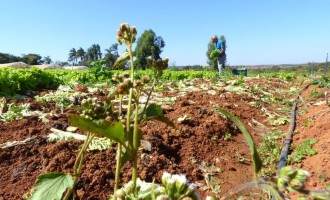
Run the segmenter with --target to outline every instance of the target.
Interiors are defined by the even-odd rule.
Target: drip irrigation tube
[[[286,136],[283,147],[281,152],[279,166],[278,164],[278,169],[276,175],[278,175],[278,174],[282,168],[286,165],[287,157],[289,152],[289,148],[291,144],[292,140],[293,133],[295,129],[296,121],[296,116],[297,104],[300,96],[302,92],[308,88],[311,84],[306,84],[302,89],[296,97],[294,101],[295,102],[292,108],[291,113],[290,125],[288,133]],[[243,184],[236,186],[228,191],[227,192],[221,199],[221,200],[225,200],[229,199],[231,195],[240,193],[241,191],[258,187],[262,189],[264,189],[268,188],[266,182],[267,178],[259,178],[259,181],[257,182],[254,181]],[[273,194],[272,196],[272,200],[276,199],[276,198]],[[280,192],[279,195],[281,195]]]
[[[294,101],[295,102],[292,108],[291,112],[291,116],[289,130],[287,135],[286,135],[282,150],[281,152],[280,159],[278,167],[276,174],[277,175],[279,174],[282,168],[286,166],[287,159],[291,143],[292,143],[292,137],[295,129],[296,123],[296,115],[297,105],[299,98],[299,97],[303,91],[307,89],[311,84],[307,84],[307,85],[303,87],[303,88],[296,97]],[[272,200],[276,200],[275,196],[272,196]]]
[[[284,144],[282,149],[280,157],[280,161],[278,167],[276,175],[278,175],[280,171],[286,164],[287,159],[289,151],[290,146],[292,141],[292,137],[295,129],[296,121],[296,116],[297,104],[299,97],[303,91],[307,89],[310,85],[310,83],[303,87],[303,88],[296,97],[294,101],[295,102],[292,108],[291,114],[290,125],[288,133],[285,138]]]

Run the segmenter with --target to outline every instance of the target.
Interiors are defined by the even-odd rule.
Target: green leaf
[[[161,106],[154,103],[153,103],[149,105],[146,110],[146,116],[147,120],[154,119],[162,122],[174,128],[176,128],[174,124],[169,118],[165,117],[161,108]]]
[[[254,170],[256,174],[261,170],[262,166],[262,162],[260,158],[256,149],[254,141],[252,137],[243,124],[238,118],[231,113],[221,108],[217,108],[219,112],[226,116],[227,117],[235,123],[235,124],[240,130],[243,134],[246,139],[250,149],[251,155],[253,162],[254,166]]]
[[[163,117],[164,116],[163,112],[161,108],[162,107],[154,103],[153,103],[149,105],[148,106],[146,110],[146,115],[147,119],[151,119],[159,117]]]
[[[33,192],[31,199],[32,200],[39,200],[43,199],[52,200],[59,200],[62,198],[63,192],[67,189],[72,189],[73,185],[73,179],[71,175],[58,172],[53,172],[45,174],[39,176],[36,183],[36,187]]]
[[[121,159],[121,167],[126,163],[131,160],[132,160],[133,156],[132,158],[132,153],[131,149],[125,149],[125,147],[122,148]]]
[[[92,120],[82,117],[78,115],[73,114],[68,117],[69,122],[74,126],[76,126],[82,130],[98,134],[105,137],[109,138],[121,144],[125,145],[126,139],[124,132],[124,129],[121,122],[114,122],[110,124],[109,122],[105,121],[101,122],[103,123],[98,123]]]
[[[129,52],[125,51],[120,57],[118,57],[113,66],[113,69],[116,69],[123,65],[128,59],[129,61],[130,56],[129,58]]]

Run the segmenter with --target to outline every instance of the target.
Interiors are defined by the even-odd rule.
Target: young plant
[[[309,156],[317,154],[317,151],[313,149],[312,148],[313,145],[317,143],[317,140],[315,139],[306,139],[294,150],[294,154],[289,157],[288,160],[289,163],[298,163],[307,156]]]
[[[142,133],[138,126],[143,120],[154,119],[158,119],[167,123],[171,124],[168,119],[164,117],[161,108],[155,104],[149,104],[149,100],[158,78],[162,75],[164,69],[168,68],[168,58],[155,60],[148,57],[148,65],[154,70],[154,79],[151,87],[147,92],[147,101],[143,106],[139,105],[139,100],[145,90],[144,89],[150,78],[144,75],[140,80],[134,80],[134,72],[132,44],[134,43],[137,32],[135,27],[131,27],[127,24],[121,24],[120,29],[117,33],[117,39],[120,44],[125,43],[127,50],[124,54],[117,59],[115,66],[119,65],[129,59],[131,64],[131,74],[116,75],[114,79],[117,83],[116,90],[112,93],[108,95],[104,102],[99,101],[96,99],[90,99],[84,100],[81,104],[84,108],[82,115],[69,115],[69,122],[82,130],[88,132],[83,145],[78,154],[75,162],[72,175],[56,172],[42,175],[38,178],[35,189],[33,190],[31,199],[46,199],[60,199],[64,191],[68,190],[64,197],[65,200],[70,198],[71,196],[75,197],[75,188],[80,175],[86,151],[94,136],[99,135],[118,142],[116,173],[115,182],[115,191],[118,187],[120,169],[125,162],[132,160],[133,164],[132,171],[133,195],[137,194],[136,184],[137,180],[137,155]],[[116,94],[121,99],[118,113],[113,110],[112,100]],[[126,112],[123,112],[123,100],[125,96],[128,99]],[[59,181],[64,181],[66,184],[61,185],[55,184]]]
[[[233,138],[233,135],[229,132],[225,132],[224,141],[225,141],[229,140]]]
[[[31,105],[27,104],[15,105],[15,103],[11,103],[7,105],[8,107],[8,108],[7,112],[3,113],[3,108],[4,108],[6,103],[5,99],[3,100],[0,99],[0,121],[9,122],[11,122],[15,120],[21,119],[25,116],[27,116],[31,115],[30,106]]]
[[[162,178],[162,186],[154,183],[148,183],[137,179],[137,184],[136,195],[134,195],[134,185],[132,181],[124,185],[124,187],[116,191],[115,195],[114,195],[116,199],[127,200],[170,200],[168,199],[175,200],[184,200],[182,199],[191,200],[196,200],[200,199],[197,192],[197,188],[195,184],[189,182],[184,174],[179,174],[181,175],[176,174],[172,175],[164,171]]]
[[[81,116],[72,114],[69,118],[70,123],[87,132],[87,137],[82,148],[77,157],[74,167],[73,179],[67,187],[68,191],[63,199],[68,199],[74,192],[77,181],[80,175],[85,153],[95,134],[103,136],[118,142],[116,161],[117,161],[115,179],[115,194],[119,184],[120,170],[124,163],[132,160],[132,195],[137,196],[137,166],[138,150],[140,143],[142,133],[138,126],[143,120],[154,119],[158,119],[170,124],[164,116],[160,107],[155,104],[149,104],[149,100],[158,78],[162,75],[163,71],[168,65],[168,58],[156,60],[148,57],[148,65],[154,70],[154,77],[152,85],[147,92],[147,101],[142,107],[139,103],[141,97],[145,91],[145,87],[151,79],[147,76],[144,76],[139,79],[135,80],[134,72],[132,44],[135,42],[135,37],[137,33],[135,27],[131,27],[127,24],[121,24],[120,29],[117,33],[117,39],[120,44],[125,43],[127,50],[123,55],[119,57],[115,63],[115,67],[125,62],[129,59],[131,64],[131,74],[114,75],[113,80],[117,83],[115,91],[108,95],[104,102],[101,102],[96,99],[87,99],[82,102],[82,106],[85,108]],[[113,111],[114,108],[111,102],[114,96],[118,96],[120,100],[119,111]],[[124,113],[123,103],[127,99],[127,109]],[[71,175],[66,175],[70,177],[72,179]]]
[[[310,94],[310,98],[311,97],[315,100],[319,98],[322,94],[322,92],[318,92],[316,89],[312,89],[314,90],[311,90],[309,96]]]
[[[281,151],[281,149],[279,145],[283,138],[284,138],[284,134],[281,132],[270,132],[269,135],[263,136],[262,141],[259,145],[258,150],[259,153],[264,165],[268,167],[266,167],[261,169],[261,175],[273,175],[277,168],[278,161],[280,157]]]
[[[160,106],[153,104],[149,104],[150,97],[154,89],[158,79],[162,76],[164,70],[168,68],[168,58],[155,60],[151,57],[147,58],[148,67],[152,69],[154,73],[153,76],[153,82],[151,87],[147,92],[147,100],[143,106],[139,104],[140,97],[143,96],[144,88],[150,80],[150,76],[142,76],[140,80],[136,80],[134,75],[135,71],[133,61],[133,57],[135,54],[132,50],[132,46],[135,41],[137,32],[135,26],[131,27],[125,23],[120,25],[120,28],[117,32],[117,41],[121,44],[126,44],[126,52],[118,58],[114,65],[114,69],[129,59],[131,68],[130,75],[125,77],[115,76],[114,80],[118,83],[117,88],[117,92],[122,100],[125,95],[128,99],[126,116],[122,116],[122,112],[120,111],[121,120],[126,123],[124,133],[128,143],[118,145],[117,154],[117,161],[115,183],[115,193],[119,183],[119,175],[120,169],[125,162],[132,160],[132,182],[133,194],[136,194],[138,150],[142,136],[142,132],[139,128],[138,124],[144,120],[153,119],[158,119],[170,124],[168,120],[164,117]],[[134,107],[134,112],[131,111]]]
[[[124,143],[123,128],[121,124],[111,120],[117,116],[112,110],[112,104],[108,99],[104,102],[100,102],[95,99],[88,98],[82,101],[83,111],[82,115],[70,115],[69,120],[72,124],[77,125],[81,129],[87,131],[87,134],[82,147],[79,151],[74,164],[72,174],[57,172],[52,172],[45,174],[39,176],[36,183],[36,187],[32,191],[30,199],[60,199],[66,189],[67,191],[63,198],[65,200],[69,199],[71,196],[75,197],[75,191],[76,185],[80,176],[86,152],[95,135],[99,135],[110,138],[115,141],[120,143]]]

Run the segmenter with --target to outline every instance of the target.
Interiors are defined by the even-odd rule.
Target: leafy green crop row
[[[64,70],[60,69],[52,70],[43,70],[35,68],[24,69],[6,68],[0,68],[0,96],[10,96],[18,94],[24,94],[29,91],[33,90],[46,89],[56,89],[59,85],[63,84],[65,85],[71,82],[75,82],[82,85],[99,83],[109,81],[114,73],[121,73],[126,72],[121,70],[100,70],[96,68],[93,68],[89,70]],[[163,75],[161,79],[174,81],[197,78],[213,78],[217,75],[215,72],[207,71],[170,71],[166,70]],[[152,70],[144,70],[142,71],[137,71],[135,78],[140,78],[144,75],[152,76],[153,72]]]
[[[54,89],[58,87],[62,80],[47,71],[40,70],[35,68],[27,69],[0,68],[0,96],[4,96],[24,93],[30,90],[35,90],[43,88]]]
[[[111,81],[113,74],[120,74],[127,71],[121,70],[110,70],[103,68],[101,64],[97,63],[89,70],[65,70],[61,69],[49,70],[43,70],[36,68],[23,69],[7,68],[0,68],[0,96],[11,96],[17,94],[23,94],[30,90],[47,89],[56,89],[60,85],[66,85],[74,82],[83,85],[89,85],[97,83],[102,83]],[[216,71],[196,71],[190,70],[178,71],[164,70],[163,74],[160,79],[161,80],[177,81],[184,80],[190,80],[195,78],[218,79],[218,75]],[[284,72],[262,73],[254,73],[251,71],[248,76],[258,76],[272,78],[280,78],[289,81],[296,79],[298,75],[294,72]],[[154,73],[152,69],[145,70],[137,70],[133,77],[139,79],[145,75],[151,76]],[[328,77],[324,76],[318,81],[314,81],[314,84],[329,87]],[[227,78],[233,76],[230,69],[224,71]]]

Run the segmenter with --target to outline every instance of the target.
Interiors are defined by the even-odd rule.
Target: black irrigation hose
[[[297,104],[299,97],[303,91],[307,89],[311,84],[307,84],[307,85],[302,88],[302,89],[296,97],[294,101],[295,102],[292,108],[291,115],[289,131],[285,138],[284,145],[281,152],[279,165],[278,168],[276,175],[278,175],[278,174],[282,168],[286,165],[287,157],[289,152],[289,148],[292,141],[292,138],[296,123],[296,114]],[[262,189],[264,189],[268,188],[267,186],[266,179],[264,178],[259,178],[258,184],[254,181],[246,183],[236,186],[232,188],[228,191],[226,193],[221,199],[222,200],[226,200],[230,198],[233,194],[237,194],[244,190],[258,187]],[[272,195],[272,200],[276,199],[274,195]],[[281,195],[281,193],[278,194]]]
[[[278,168],[276,174],[277,175],[279,174],[282,168],[286,166],[287,159],[291,143],[292,143],[292,137],[295,129],[296,123],[296,115],[297,105],[299,98],[299,97],[303,91],[307,89],[311,84],[307,84],[307,85],[303,87],[303,88],[296,97],[294,101],[295,102],[292,108],[291,115],[289,131],[285,138],[285,139],[281,153]],[[276,199],[273,195],[271,200],[275,200]]]
[[[290,146],[292,141],[292,137],[295,129],[296,121],[296,114],[297,104],[299,97],[303,91],[307,89],[311,84],[307,84],[307,85],[303,87],[303,88],[296,97],[294,103],[291,113],[291,117],[289,131],[287,135],[286,136],[283,147],[281,152],[279,166],[278,164],[278,169],[276,175],[278,175],[280,171],[286,164],[287,159],[289,151]]]

